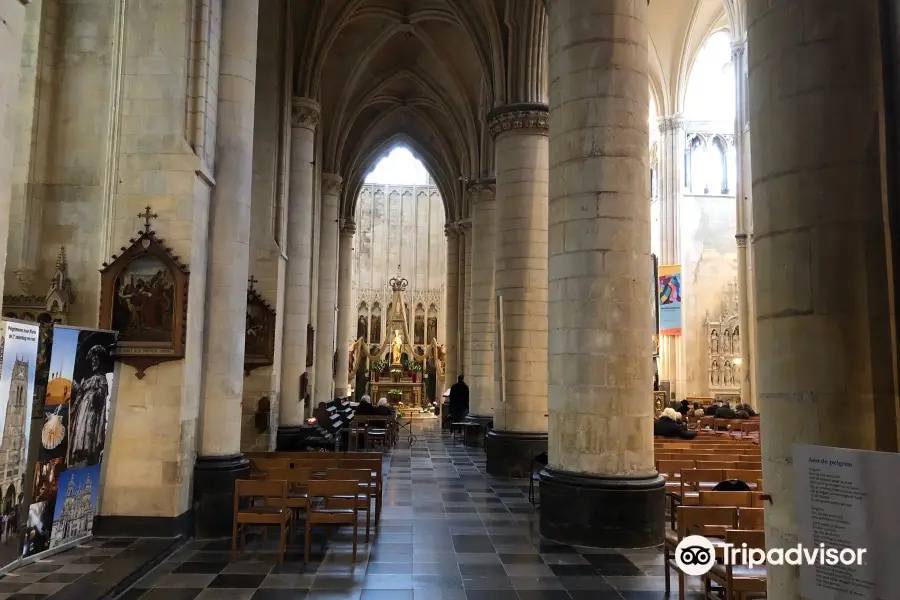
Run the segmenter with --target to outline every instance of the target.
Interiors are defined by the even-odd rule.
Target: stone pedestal
[[[494,399],[494,326],[495,312],[494,287],[495,223],[495,182],[483,181],[472,184],[472,248],[470,310],[469,372],[466,377],[470,390],[470,419],[483,424],[493,420]]]
[[[234,480],[246,474],[249,464],[240,454],[244,354],[248,284],[253,135],[258,12],[258,0],[223,0],[218,107],[216,185],[210,207],[210,229],[207,280],[207,310],[203,359],[199,455],[194,468],[194,508],[197,536],[208,537],[230,534],[232,519]]]
[[[758,366],[756,388],[760,409],[764,485],[773,502],[766,507],[766,543],[769,548],[784,548],[798,544],[795,486],[792,446],[799,443],[854,449],[897,451],[897,415],[894,350],[891,341],[892,303],[888,274],[883,187],[883,90],[878,1],[870,0],[816,4],[816,11],[798,13],[788,3],[750,0],[747,9],[753,172],[753,255],[755,275]],[[780,600],[800,599],[798,568],[790,566],[767,567],[768,597]],[[823,293],[822,283],[839,281],[841,293]]]
[[[546,449],[547,407],[547,278],[548,169],[547,106],[538,103],[501,106],[488,115],[489,128],[495,137],[496,165],[495,221],[496,225],[495,294],[503,298],[504,331],[502,352],[499,344],[500,334],[495,335],[495,379],[504,378],[505,387],[494,401],[494,428],[487,440],[487,473],[497,476],[521,476],[527,473],[533,458]]]
[[[301,377],[306,370],[307,328],[310,318],[310,285],[312,246],[313,174],[315,129],[318,123],[320,109],[316,102],[307,98],[294,98],[292,102],[290,178],[287,214],[286,241],[285,296],[282,310],[283,316],[280,411],[277,441],[285,436],[291,437],[291,431],[303,424],[305,412],[304,400],[301,396]]]
[[[606,547],[646,547],[663,543],[665,483],[655,470],[653,451],[651,297],[645,292],[650,243],[650,206],[648,200],[648,118],[649,114],[647,3],[628,0],[611,0],[600,13],[594,3],[573,0],[552,0],[548,4],[550,40],[550,158],[549,285],[549,464],[541,475],[541,534],[562,543]]]
[[[349,360],[348,345],[351,341],[351,326],[355,324],[355,313],[353,309],[352,284],[353,239],[356,229],[355,224],[351,222],[345,222],[340,231],[339,242],[338,290],[337,335],[336,339],[337,365],[334,380],[334,394],[338,397],[344,397],[349,395]]]
[[[313,406],[333,398],[335,334],[337,299],[337,288],[339,213],[339,198],[342,181],[340,175],[324,173],[322,176],[321,189],[320,242],[319,251],[317,325],[315,335],[315,397],[310,399]]]
[[[458,283],[459,253],[459,234],[456,225],[452,223],[445,226],[445,232],[447,239],[447,255],[445,299],[445,306],[444,313],[446,320],[446,342],[445,388],[449,388],[455,382],[458,375],[458,335],[459,287]],[[441,397],[445,390],[437,390],[437,395]]]

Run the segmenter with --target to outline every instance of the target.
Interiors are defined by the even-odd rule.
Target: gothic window
[[[370,342],[374,344],[380,344],[382,340],[381,321],[382,323],[382,311],[379,303],[375,302],[372,307],[371,314]]]
[[[718,187],[718,192],[724,195],[729,194],[728,151],[729,144],[720,136],[715,136],[712,141],[710,150],[712,155],[709,160],[710,179],[710,183]]]
[[[733,131],[736,106],[735,76],[731,53],[731,40],[729,32],[723,29],[715,32],[707,39],[697,54],[691,67],[685,96],[684,115],[686,120],[718,121],[728,125],[726,131]]]

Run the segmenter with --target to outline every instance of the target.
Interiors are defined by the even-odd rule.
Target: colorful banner
[[[91,534],[97,509],[100,469],[104,451],[109,408],[114,387],[114,369],[113,352],[117,339],[117,332],[57,326],[53,328],[50,355],[49,374],[44,401],[44,419],[34,472],[33,497],[30,507],[23,555],[28,556],[63,545]]]
[[[18,556],[18,522],[19,508],[24,496],[25,474],[28,456],[28,442],[32,411],[38,350],[39,325],[11,320],[3,320],[2,325],[2,338],[0,342],[0,429],[2,436],[0,443],[0,504],[2,511],[0,522],[0,566],[14,562]]]
[[[681,313],[682,293],[681,271],[679,265],[658,266],[659,297],[659,327],[661,335],[676,336],[681,335],[682,329],[682,317]]]

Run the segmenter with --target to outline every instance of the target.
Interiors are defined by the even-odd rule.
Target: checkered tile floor
[[[22,567],[0,578],[0,600],[41,600],[61,590],[84,575],[94,572],[135,542],[135,538],[124,538],[104,539],[96,538],[84,544],[43,561]]]
[[[667,598],[663,591],[662,556],[658,550],[626,551],[600,551],[555,544],[539,537],[537,512],[527,501],[527,482],[496,479],[485,475],[485,456],[481,450],[458,447],[432,423],[426,425],[414,447],[400,446],[386,460],[385,504],[378,534],[368,546],[362,545],[356,566],[351,565],[349,533],[341,529],[313,542],[314,559],[307,565],[302,564],[302,531],[294,542],[284,564],[276,565],[275,542],[252,541],[236,563],[230,563],[230,541],[191,541],[121,596],[119,600],[298,600],[304,598],[323,600],[647,600]],[[688,590],[699,591],[699,581],[693,581]],[[677,597],[676,579],[671,597]]]

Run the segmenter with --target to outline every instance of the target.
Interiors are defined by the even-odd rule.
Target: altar
[[[408,379],[397,382],[389,381],[374,381],[370,382],[371,396],[374,402],[383,397],[387,397],[389,402],[393,407],[402,401],[405,406],[409,406],[422,407],[423,385],[421,381],[413,382]],[[401,392],[401,396],[393,395],[389,394],[393,390],[397,390]]]

